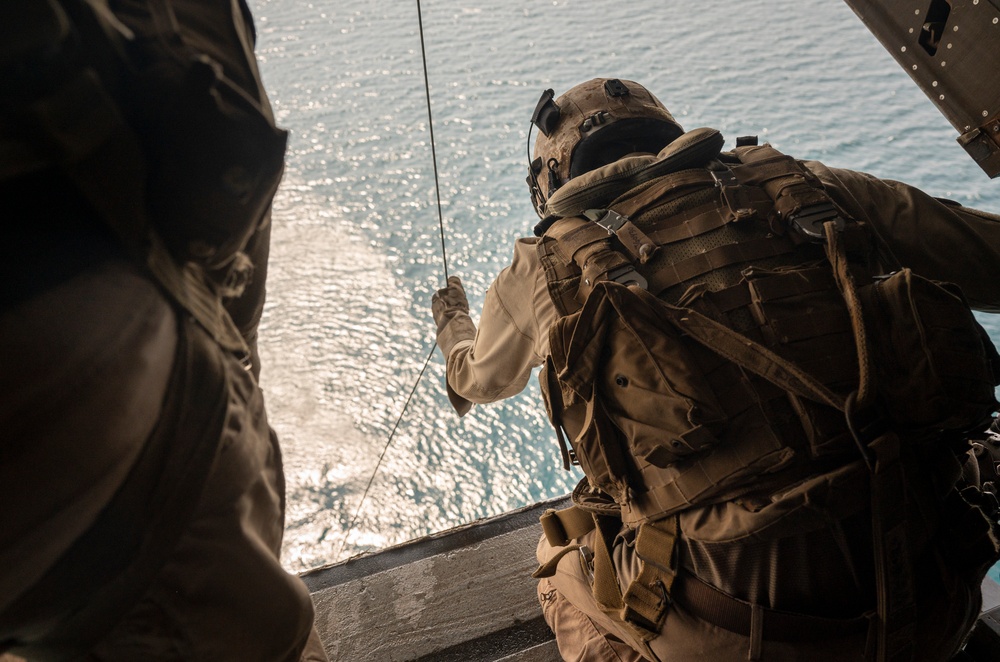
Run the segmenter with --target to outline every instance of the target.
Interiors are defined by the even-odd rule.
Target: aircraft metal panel
[[[1000,0],[845,0],[864,23],[961,135],[958,141],[992,178],[1000,174]]]

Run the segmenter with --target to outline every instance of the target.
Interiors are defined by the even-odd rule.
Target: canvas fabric
[[[284,490],[280,452],[263,410],[263,399],[253,377],[195,327],[180,320],[163,297],[125,261],[86,272],[3,315],[0,327],[11,357],[3,362],[2,380],[24,396],[4,403],[5,484],[21,484],[31,474],[36,488],[3,502],[3,519],[13,526],[2,539],[5,591],[0,613],[0,641],[31,659],[202,659],[297,660],[310,637],[313,610],[306,587],[278,562],[283,528]],[[109,511],[130,522],[127,531],[109,531],[114,546],[103,536]],[[89,470],[101,479],[85,486],[63,475],[62,467],[78,476]],[[59,338],[73,338],[74,355],[51,353]],[[195,414],[186,398],[195,397],[208,414]],[[324,659],[314,635],[309,659]],[[185,375],[199,380],[201,389],[184,388]],[[134,395],[109,397],[107,387]],[[51,319],[69,314],[69,320],[52,326]],[[77,447],[81,433],[93,443]],[[45,414],[51,407],[63,413],[57,417]],[[120,331],[109,338],[107,324]]]
[[[5,354],[0,373],[6,397],[0,410],[4,426],[0,472],[13,494],[0,500],[0,520],[10,524],[1,535],[0,649],[10,647],[32,659],[168,659],[325,660],[325,653],[312,625],[312,607],[306,587],[278,563],[284,515],[284,483],[277,441],[269,428],[257,382],[256,329],[263,308],[269,228],[266,200],[255,199],[251,235],[217,237],[243,249],[232,263],[179,264],[153,234],[148,252],[142,246],[146,214],[131,198],[97,195],[109,174],[121,191],[142,191],[143,168],[132,168],[134,155],[97,150],[86,156],[110,168],[90,167],[94,161],[18,161],[10,150],[0,185],[12,223],[0,253],[4,286],[0,291],[0,335]],[[273,131],[273,120],[253,55],[253,25],[242,0],[170,1],[182,48],[210,55],[246,108]],[[166,5],[114,0],[93,4],[118,12],[146,38],[148,8],[161,9]],[[281,163],[270,171],[268,186],[276,185]],[[165,134],[157,136],[168,150],[178,143]],[[26,135],[2,135],[8,148]]]
[[[922,654],[913,643],[916,613],[927,605],[915,592],[940,580],[919,577],[914,568],[934,553],[946,500],[970,526],[958,536],[977,551],[944,571],[948,600],[964,591],[977,596],[984,569],[997,558],[996,526],[975,503],[956,501],[958,472],[949,470],[947,439],[961,443],[961,433],[984,429],[997,405],[992,391],[1000,376],[996,352],[959,294],[904,271],[882,279],[874,237],[862,223],[844,218],[813,174],[791,159],[767,147],[738,149],[736,165],[673,173],[606,197],[609,206],[551,223],[538,246],[553,302],[563,315],[550,329],[550,351],[540,379],[550,418],[558,432],[565,464],[580,463],[591,491],[605,495],[634,537],[639,572],[629,582],[608,568],[613,536],[595,515],[592,579],[593,600],[648,658],[691,585],[676,565],[685,548],[684,533],[671,533],[644,551],[643,540],[672,520],[720,503],[755,504],[762,514],[782,514],[775,521],[718,518],[714,534],[764,565],[776,563],[784,540],[803,544],[818,522],[840,526],[861,510],[873,528],[853,531],[838,542],[845,551],[845,587],[854,586],[854,595],[842,601],[834,585],[831,602],[850,604],[854,619],[867,612],[875,626],[864,638],[869,659],[906,660]],[[794,562],[768,572],[773,592],[763,604],[713,599],[711,589],[696,601],[708,621],[732,630],[744,627],[727,610],[766,615],[768,609],[800,610],[803,630],[843,633],[851,621],[829,626],[815,613],[815,590],[799,605],[784,592],[795,589]],[[761,643],[785,641],[797,620],[779,617],[771,638],[759,628],[760,616],[750,616],[750,659],[759,659]],[[813,482],[849,467],[857,485],[838,491]],[[580,546],[548,539],[564,548],[535,574],[545,578]],[[891,371],[924,370],[927,377],[905,383]],[[806,508],[793,497],[802,485],[811,487]],[[954,353],[955,372],[932,367]],[[724,576],[704,583],[723,594]],[[860,505],[835,494],[864,495]],[[621,587],[608,589],[609,577],[616,577]]]

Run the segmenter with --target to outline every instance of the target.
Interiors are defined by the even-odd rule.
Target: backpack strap
[[[844,228],[844,222],[835,206],[824,190],[817,177],[792,157],[780,152],[768,144],[758,146],[737,147],[734,151],[742,165],[732,168],[740,182],[747,185],[762,187],[774,203],[774,222],[772,226],[778,231],[783,231],[783,226],[789,226],[802,240],[815,242],[824,240],[824,225],[829,221],[836,221],[838,229]]]

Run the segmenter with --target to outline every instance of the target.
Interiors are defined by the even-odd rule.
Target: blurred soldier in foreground
[[[436,294],[433,305],[452,404],[460,412],[519,393],[537,365],[549,415],[557,431],[565,467],[579,465],[586,476],[573,494],[574,508],[545,515],[536,573],[543,610],[566,660],[914,660],[945,661],[957,652],[981,609],[980,582],[998,555],[994,463],[986,450],[1000,369],[997,352],[968,307],[1000,313],[1000,218],[933,198],[907,185],[795,159],[747,138],[725,153],[721,134],[708,128],[685,133],[664,106],[640,84],[598,78],[573,88],[557,100],[547,90],[532,116],[539,134],[527,181],[541,221],[488,291],[477,330],[458,277]]]
[[[281,568],[278,558],[283,531],[284,487],[279,446],[268,425],[257,380],[256,331],[263,304],[271,201],[282,172],[286,133],[276,128],[254,59],[252,20],[244,2],[226,0],[43,0],[0,7],[0,174],[5,223],[0,263],[0,649],[33,660],[326,660],[313,630],[311,598],[301,581]]]

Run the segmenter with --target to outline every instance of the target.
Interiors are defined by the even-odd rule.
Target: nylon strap
[[[760,376],[806,398],[844,411],[845,403],[843,398],[829,390],[826,386],[791,362],[763,346],[753,342],[730,328],[692,309],[673,306],[654,297],[647,292],[638,292],[639,296],[646,299],[648,304],[660,309],[672,324],[709,349]]]
[[[900,441],[896,433],[890,432],[880,436],[867,446],[876,459],[871,474],[872,527],[876,581],[878,626],[877,647],[877,662],[907,662],[914,659],[916,652],[913,647],[916,607],[913,570],[908,554],[909,546],[904,508],[906,501],[905,478],[900,457]],[[833,222],[824,225],[828,257],[834,269],[834,275],[848,308],[854,334],[859,365],[859,385],[855,397],[856,408],[862,409],[874,399],[874,372],[862,308],[858,297],[856,284],[848,263],[846,243],[850,241],[859,242],[856,236],[844,237],[845,233],[837,230]],[[860,232],[859,226],[853,225],[852,232]]]
[[[570,553],[581,549],[582,545],[576,544],[565,546],[551,558],[540,566],[531,574],[532,578],[538,579],[550,577],[555,575],[558,564],[564,556]]]
[[[852,331],[850,321],[846,315],[833,315],[826,311],[814,312],[769,321],[767,327],[774,335],[775,339],[782,343],[788,343],[829,334]]]
[[[602,609],[612,614],[621,610],[624,606],[616,572],[613,564],[609,539],[613,541],[621,526],[621,522],[615,518],[600,517],[595,519],[598,529],[594,538],[594,548],[593,571],[594,575],[593,592],[594,597]]]
[[[780,275],[752,278],[747,282],[755,301],[766,302],[793,296],[828,290],[835,282],[829,266],[825,265],[804,271],[797,272],[794,276]]]
[[[763,237],[754,240],[721,246],[673,264],[664,264],[651,273],[645,274],[649,282],[649,291],[656,295],[671,287],[718,269],[737,264],[791,253],[795,250],[794,245],[788,240],[778,237]]]
[[[715,186],[716,181],[709,171],[703,168],[699,168],[670,174],[656,180],[651,184],[639,190],[635,195],[620,201],[616,201],[611,205],[617,212],[630,217],[637,216],[653,205],[661,205],[687,193],[686,189],[697,187],[701,188]]]
[[[693,575],[681,572],[675,583],[672,598],[690,614],[723,629],[747,637],[751,635],[754,608],[758,607],[762,623],[762,639],[766,641],[796,643],[838,638],[864,633],[870,626],[870,620],[867,615],[843,619],[822,617],[768,609],[730,596]]]
[[[573,539],[579,538],[595,528],[595,524],[592,513],[574,505],[561,510],[549,509],[540,517],[541,526],[548,543],[554,547],[561,547],[567,545]]]
[[[581,262],[576,259],[577,254],[581,249],[598,242],[609,242],[611,237],[605,229],[582,217],[569,217],[558,221],[549,231],[548,235],[557,239],[556,248],[561,258],[566,262]]]
[[[850,318],[856,346],[859,366],[859,384],[856,397],[856,407],[862,409],[868,406],[874,398],[874,370],[872,365],[865,323],[862,308],[858,297],[856,284],[850,270],[844,243],[843,232],[837,230],[834,223],[825,223],[826,247],[828,258],[833,268],[833,273],[846,304]]]
[[[659,245],[674,243],[699,236],[722,227],[730,223],[742,221],[743,217],[738,221],[730,209],[722,209],[713,204],[711,209],[689,219],[675,224],[673,218],[669,227],[651,231],[648,236]],[[744,208],[748,213],[747,218],[751,216],[752,212],[759,216],[766,211],[770,204],[756,203]]]
[[[828,203],[829,199],[821,187],[814,184],[815,177],[807,171],[793,158],[783,154],[769,145],[737,148],[736,153],[744,165],[734,168],[734,172],[742,183],[752,186],[761,186],[774,201],[776,213],[782,218],[787,219],[807,207]]]
[[[676,544],[679,535],[677,515],[659,521],[646,523],[639,526],[635,540],[635,552],[641,561],[640,571],[630,584],[623,597],[624,607],[622,614],[623,619],[654,632],[658,632],[669,607],[671,591],[677,573]]]
[[[740,444],[721,444],[713,449],[712,463],[707,464],[697,459],[683,467],[679,467],[679,472],[666,483],[659,485],[648,485],[646,491],[638,492],[632,502],[633,508],[627,512],[623,511],[623,520],[630,525],[640,524],[652,518],[674,513],[723,493],[733,476],[739,476],[753,470],[753,464],[767,459],[769,464],[780,464],[790,459],[795,452],[786,447],[779,438],[765,428],[759,427],[748,431]]]
[[[614,236],[629,255],[633,261],[638,260],[642,263],[646,263],[655,253],[659,247],[625,215],[609,208],[608,210],[589,210],[583,215],[590,220],[592,226],[604,230],[606,239]]]

